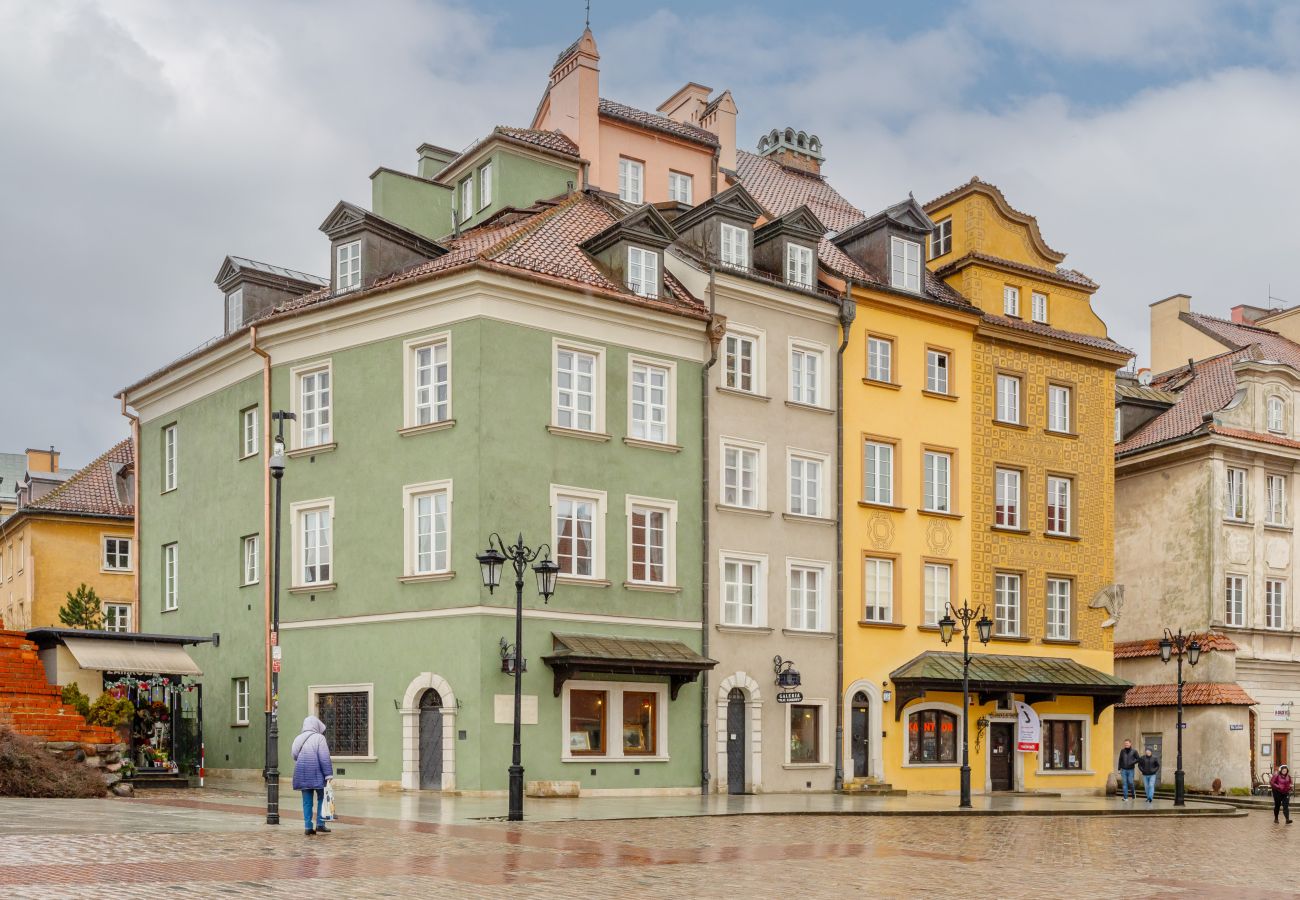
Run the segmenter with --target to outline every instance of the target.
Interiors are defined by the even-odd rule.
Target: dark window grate
[[[369,756],[369,696],[367,692],[317,694],[317,714],[326,726],[326,736],[332,754],[338,756]]]

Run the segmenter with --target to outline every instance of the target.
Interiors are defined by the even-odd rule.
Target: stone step
[[[128,779],[136,790],[142,790],[166,788],[189,788],[191,786],[188,776],[172,773],[159,773],[138,771]]]

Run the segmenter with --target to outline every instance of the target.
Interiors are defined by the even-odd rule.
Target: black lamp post
[[[970,608],[967,601],[963,601],[963,607],[957,610],[949,602],[944,616],[938,623],[942,641],[946,646],[952,640],[958,619],[962,624],[963,649],[962,710],[962,762],[960,772],[960,797],[959,808],[971,808],[971,773],[969,761],[969,669],[971,658],[969,650],[970,623],[979,616],[976,626],[981,643],[987,644],[991,638],[992,622],[984,612],[983,606],[976,610]]]
[[[490,535],[487,549],[476,556],[481,568],[483,583],[491,593],[499,586],[502,566],[509,560],[515,571],[516,605],[515,641],[512,647],[502,639],[503,670],[514,677],[514,706],[512,763],[509,769],[509,821],[521,821],[523,817],[524,770],[521,763],[521,721],[522,675],[526,666],[522,653],[522,603],[525,568],[540,555],[543,560],[532,567],[536,576],[538,593],[547,604],[555,589],[559,566],[549,558],[549,548],[545,543],[533,551],[526,547],[520,534],[515,545],[506,546],[497,533]]]
[[[293,412],[273,411],[272,420],[278,422],[278,430],[268,461],[268,467],[274,482],[274,510],[272,568],[272,617],[270,639],[272,657],[270,679],[271,704],[266,714],[266,752],[265,775],[267,791],[266,824],[279,825],[278,715],[279,649],[278,636],[279,616],[282,483],[285,465],[284,421],[295,419]]]
[[[1183,657],[1185,651],[1189,665],[1194,666],[1198,663],[1202,647],[1194,634],[1183,635],[1180,627],[1176,635],[1166,628],[1163,636],[1159,642],[1159,649],[1162,662],[1167,664],[1173,655],[1177,657],[1177,753],[1175,777],[1175,791],[1174,806],[1185,806],[1183,758],[1182,752],[1184,723],[1183,718]]]

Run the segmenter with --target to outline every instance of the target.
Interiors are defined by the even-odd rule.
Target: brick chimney
[[[1240,304],[1231,308],[1231,321],[1241,324],[1252,324],[1270,314],[1271,310],[1245,304]]]
[[[719,164],[723,169],[732,170],[736,169],[736,123],[738,111],[730,90],[724,90],[710,101],[712,89],[694,82],[689,82],[657,108],[657,112],[675,121],[696,126],[714,134],[719,140]]]
[[[601,185],[599,130],[599,54],[592,31],[588,27],[579,39],[561,53],[551,71],[546,91],[531,124],[531,128],[561,131],[577,144],[582,157],[589,161],[588,179],[591,184]]]
[[[819,137],[788,127],[783,130],[774,129],[760,139],[758,145],[758,155],[767,157],[784,166],[819,176],[825,158],[822,152],[822,145]]]

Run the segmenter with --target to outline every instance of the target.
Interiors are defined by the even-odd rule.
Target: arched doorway
[[[436,690],[430,689],[422,693],[419,704],[419,789],[424,790],[438,790],[442,789],[443,763],[443,725],[442,698]]]
[[[864,778],[870,776],[870,701],[864,691],[858,691],[853,695],[851,721],[851,747],[854,778]]]
[[[746,766],[745,762],[746,744],[746,701],[744,692],[738,688],[734,688],[728,693],[727,712],[727,782],[729,794],[744,794],[746,785]]]

